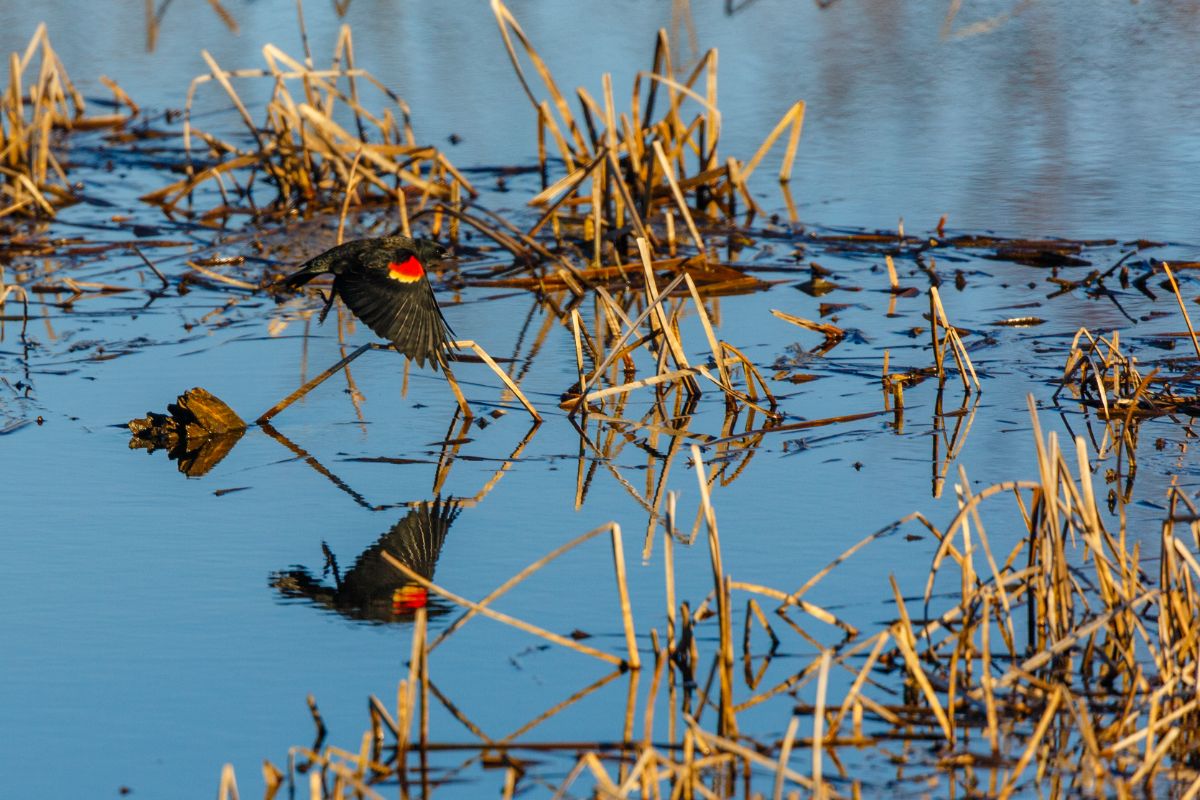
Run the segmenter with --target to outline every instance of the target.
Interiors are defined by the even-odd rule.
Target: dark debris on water
[[[247,425],[228,405],[203,388],[196,387],[179,396],[176,403],[167,405],[167,415],[149,411],[145,417],[128,421],[128,426],[132,434],[129,444],[130,449],[144,449],[151,453],[159,449],[166,449],[170,459],[178,462],[179,471],[190,477],[202,477],[225,457],[245,432]]]

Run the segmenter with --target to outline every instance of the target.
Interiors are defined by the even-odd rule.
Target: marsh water
[[[332,740],[357,750],[369,695],[393,699],[411,650],[408,621],[384,622],[342,592],[357,561],[367,582],[370,551],[404,528],[413,504],[448,496],[468,501],[443,521],[431,568],[439,584],[476,599],[570,538],[613,520],[622,526],[638,635],[662,623],[662,535],[644,501],[662,487],[679,493],[680,526],[689,530],[699,502],[694,464],[668,437],[632,426],[580,433],[557,404],[576,377],[573,337],[531,293],[496,287],[437,285],[454,331],[518,365],[524,391],[548,419],[537,429],[480,365],[456,367],[471,403],[488,413],[464,428],[442,377],[415,369],[406,381],[397,355],[373,351],[305,399],[275,420],[276,436],[252,427],[208,474],[190,479],[162,454],[129,449],[126,423],[202,385],[249,420],[343,353],[372,335],[335,314],[318,326],[313,301],[273,299],[208,281],[164,293],[127,242],[173,240],[178,246],[144,248],[169,279],[183,273],[186,259],[267,255],[282,270],[332,241],[336,218],[220,229],[168,218],[136,198],[176,177],[94,134],[72,138],[68,158],[87,198],[41,227],[15,228],[10,235],[56,243],[49,255],[8,247],[3,257],[8,280],[74,280],[129,288],[63,303],[62,294],[35,294],[26,340],[8,302],[0,350],[0,491],[4,558],[0,721],[6,797],[210,796],[227,761],[252,797],[263,758],[286,764],[288,748],[313,739],[307,695],[314,695]],[[673,30],[682,62],[719,48],[723,149],[745,159],[794,100],[809,108],[792,185],[803,225],[769,224],[732,257],[769,288],[714,301],[718,332],[770,375],[788,423],[880,411],[883,351],[895,370],[928,366],[926,295],[892,297],[879,254],[834,244],[839,232],[880,229],[930,235],[944,213],[947,232],[1098,240],[1076,253],[1081,263],[1052,269],[995,257],[995,247],[936,254],[949,319],[966,330],[984,392],[964,400],[957,386],[941,401],[971,420],[950,462],[931,382],[909,389],[902,421],[890,413],[807,430],[771,433],[730,463],[714,490],[726,569],[743,580],[793,590],[858,539],[917,509],[940,521],[953,515],[959,465],[980,486],[1036,472],[1026,395],[1042,407],[1042,425],[1066,437],[1088,431],[1080,406],[1052,401],[1076,329],[1119,330],[1146,363],[1190,352],[1174,297],[1154,281],[1101,294],[1048,281],[1155,259],[1196,262],[1200,109],[1194,90],[1200,8],[1194,4],[1038,3],[983,35],[941,38],[939,4],[843,0],[823,10],[809,3],[756,0],[727,13],[721,4],[512,2],[511,8],[564,87],[597,87],[608,71],[620,97],[650,60],[657,28]],[[515,172],[499,185],[496,169],[535,163],[535,118],[513,74],[487,3],[352,3],[343,21],[328,3],[305,8],[312,51],[325,59],[340,23],[353,25],[357,60],[409,102],[418,138],[436,144],[484,190],[481,203],[528,228],[537,174]],[[233,36],[203,2],[169,7],[154,52],[147,52],[140,4],[4,4],[0,11],[0,52],[20,51],[41,21],[73,78],[88,97],[104,97],[98,74],[116,79],[157,129],[178,131],[162,112],[180,108],[206,48],[226,69],[259,67],[262,44],[301,51],[290,3],[230,2],[241,31]],[[477,726],[499,738],[603,675],[601,666],[500,625],[478,619],[436,651],[435,680]],[[497,604],[504,612],[559,633],[586,632],[597,648],[623,647],[608,546],[592,541],[536,575]],[[917,533],[880,539],[827,576],[809,598],[865,630],[894,618],[888,575],[915,594],[923,584],[937,541]],[[1168,485],[1197,486],[1180,425],[1165,419],[1142,427],[1135,489],[1124,508],[1153,547]],[[538,741],[619,739],[628,680],[621,678],[535,728]],[[699,604],[712,586],[706,548],[676,546],[677,595]],[[834,302],[838,325],[854,333],[823,357],[807,354],[821,338],[771,315],[772,309],[815,320]],[[195,114],[212,130],[237,131],[239,122],[221,93],[200,93]],[[812,658],[810,643],[793,636],[772,660],[766,682],[782,680]],[[474,764],[437,792],[448,797],[497,793],[495,779]],[[701,399],[689,430],[721,436],[725,402],[712,392]],[[768,740],[782,736],[791,710],[762,704],[746,720]],[[753,188],[764,208],[784,210],[768,163]],[[868,757],[859,777],[879,787],[896,777],[884,756]],[[839,287],[819,297],[801,290],[816,260]],[[957,27],[1013,8],[1001,2],[968,4]],[[430,720],[445,741],[471,738],[445,710]],[[1023,530],[1002,517],[988,532],[1007,550]],[[900,283],[926,289],[929,276],[901,258]],[[504,264],[503,253],[478,252],[464,269]],[[636,420],[653,402],[634,393],[625,415]],[[452,616],[436,604],[429,624],[434,635]],[[899,793],[945,792],[898,779]],[[1182,296],[1196,297],[1197,282],[1181,271]],[[998,323],[1036,316],[1026,328]]]

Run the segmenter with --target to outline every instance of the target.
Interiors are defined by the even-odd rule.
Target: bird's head
[[[375,241],[384,243],[390,249],[389,256],[390,260],[395,263],[404,263],[415,255],[423,270],[435,267],[448,258],[449,254],[447,249],[433,240],[400,236],[394,236]],[[373,240],[364,240],[368,242]]]
[[[447,249],[436,242],[426,239],[412,239],[413,250],[419,259],[426,265],[432,265],[447,259],[448,255]]]

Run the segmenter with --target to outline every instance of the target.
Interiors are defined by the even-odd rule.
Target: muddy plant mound
[[[178,461],[179,471],[191,477],[203,476],[228,453],[244,433],[247,425],[228,405],[203,388],[196,387],[179,396],[176,403],[167,405],[167,415],[148,411],[145,417],[128,421],[128,426],[132,434],[129,445],[131,449],[145,449],[151,453],[159,449],[166,449],[171,460]]]

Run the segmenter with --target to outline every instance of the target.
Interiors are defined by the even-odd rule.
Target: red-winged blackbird
[[[323,322],[335,296],[340,296],[349,309],[378,335],[391,341],[398,351],[411,358],[421,367],[428,360],[434,369],[444,364],[444,353],[452,333],[441,312],[426,274],[427,268],[446,257],[446,249],[432,241],[398,236],[346,242],[319,255],[302,265],[300,269],[283,280],[284,285],[294,288],[301,286],[321,274],[329,273],[334,276],[333,288],[319,319]]]
[[[474,416],[450,369],[447,351],[450,346],[473,349],[521,403],[535,421],[540,422],[542,418],[510,377],[500,369],[482,347],[472,341],[451,341],[452,333],[439,308],[426,274],[428,266],[446,257],[446,250],[430,240],[393,236],[344,243],[310,260],[280,283],[286,286],[299,287],[321,274],[329,273],[334,276],[332,291],[320,316],[323,321],[335,297],[340,296],[351,311],[377,334],[389,340],[396,349],[422,366],[428,361],[433,368],[444,372],[462,412],[468,418]],[[257,418],[257,424],[264,424],[366,351],[381,347],[368,342],[293,392]]]

